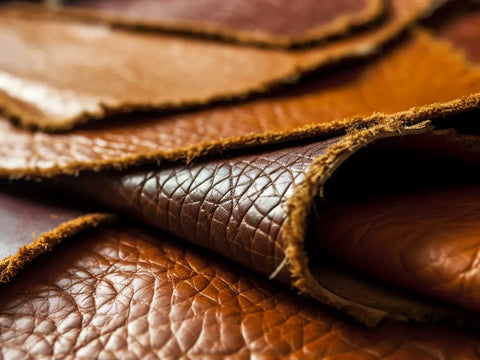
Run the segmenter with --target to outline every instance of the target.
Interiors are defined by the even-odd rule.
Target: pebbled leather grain
[[[364,57],[397,35],[415,20],[440,4],[435,0],[394,0],[390,20],[382,27],[373,31],[315,48],[293,52],[246,47],[192,38],[145,32],[129,32],[100,25],[66,22],[59,19],[47,19],[36,11],[2,11],[0,26],[0,46],[9,47],[9,52],[0,57],[0,104],[7,115],[16,119],[23,125],[52,130],[68,129],[80,122],[101,118],[108,114],[138,110],[159,110],[188,108],[222,100],[241,99],[253,93],[264,92],[275,85],[292,82],[302,74],[350,58]]]
[[[0,314],[0,329],[1,353],[3,358],[34,357],[40,359],[79,358],[178,359],[254,358],[265,359],[287,358],[300,359],[437,359],[477,359],[479,355],[479,335],[440,326],[383,325],[376,329],[368,329],[323,309],[284,290],[247,271],[240,270],[210,254],[185,246],[177,239],[161,234],[154,235],[124,224],[78,236],[35,264],[12,284],[1,285]]]

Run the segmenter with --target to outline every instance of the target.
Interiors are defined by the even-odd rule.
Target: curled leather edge
[[[101,224],[112,222],[116,219],[115,215],[104,213],[93,213],[78,217],[63,223],[57,227],[38,236],[29,244],[19,248],[16,254],[12,255],[0,260],[0,283],[8,282],[17,275],[20,270],[27,264],[37,257],[51,250],[55,246],[67,238],[88,229],[97,227]]]
[[[68,18],[102,23],[120,27],[138,30],[160,31],[168,33],[215,39],[242,44],[251,45],[268,48],[279,48],[288,49],[315,45],[333,38],[345,37],[353,32],[373,26],[384,18],[387,11],[386,0],[367,0],[367,5],[360,13],[349,13],[338,16],[327,24],[303,32],[296,35],[276,35],[265,32],[259,32],[237,29],[230,26],[198,21],[174,20],[176,21],[143,19],[139,17],[130,17],[118,15],[101,10],[62,6],[61,4],[48,4],[47,9],[53,14]],[[38,8],[34,4],[20,3],[16,5],[11,5],[20,8]]]
[[[299,292],[315,298],[321,302],[341,310],[370,327],[376,326],[385,319],[405,322],[413,319],[420,322],[445,319],[444,311],[433,308],[426,312],[418,311],[414,314],[396,312],[391,312],[371,306],[362,304],[346,298],[323,286],[315,277],[309,269],[309,259],[304,247],[306,237],[308,218],[315,199],[324,197],[323,192],[326,182],[341,165],[352,155],[364,147],[380,139],[385,139],[391,137],[431,133],[435,128],[429,120],[419,123],[413,124],[404,121],[399,123],[393,119],[366,129],[355,131],[347,135],[328,149],[326,154],[314,160],[305,176],[304,180],[296,187],[292,196],[286,203],[287,218],[283,226],[283,233],[286,244],[285,257],[279,267],[287,267],[292,279],[292,284]],[[464,142],[467,146],[480,150],[480,146],[468,136],[465,141],[454,131],[442,131],[451,140]],[[453,315],[452,320],[462,323],[466,322],[463,315]],[[282,269],[276,268],[274,275]]]

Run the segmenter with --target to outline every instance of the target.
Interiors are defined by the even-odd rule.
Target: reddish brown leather
[[[480,236],[480,187],[475,186],[407,193],[357,201],[344,201],[332,204],[326,212],[321,214],[315,226],[316,231],[311,241],[315,241],[324,252],[353,268],[416,292],[438,299],[455,304],[476,312],[480,311],[478,292],[480,281],[478,257],[478,244]]]
[[[0,260],[15,254],[20,246],[24,246],[30,243],[41,234],[54,229],[63,223],[74,219],[86,214],[85,210],[80,207],[76,209],[72,204],[67,204],[56,197],[39,195],[28,186],[21,186],[0,182]]]
[[[363,123],[383,118],[377,113],[381,112],[397,117],[409,117],[414,121],[422,121],[456,111],[452,105],[435,106],[422,112],[400,114],[412,108],[450,101],[480,92],[480,72],[462,59],[458,52],[426,34],[422,34],[400,44],[373,61],[332,70],[331,74],[319,74],[303,84],[281,93],[276,97],[244,104],[164,117],[157,114],[146,115],[132,114],[123,118],[104,119],[102,125],[88,127],[65,134],[49,134],[24,130],[14,126],[6,119],[0,119],[0,174],[36,174],[49,175],[61,172],[72,173],[80,169],[90,168],[99,169],[112,164],[126,166],[131,164],[168,158],[181,159],[230,148],[249,147],[267,143],[276,143],[294,138],[302,138],[342,131],[353,124]],[[469,106],[476,107],[478,100],[473,100]],[[437,76],[441,67],[443,76]],[[310,128],[301,128],[310,124]]]
[[[304,73],[350,58],[363,57],[373,52],[421,16],[439,5],[437,0],[394,0],[389,20],[380,28],[349,38],[326,44],[320,47],[293,52],[245,47],[210,41],[154,33],[128,32],[100,25],[67,22],[38,16],[38,11],[13,13],[7,10],[2,12],[0,26],[0,46],[9,48],[8,56],[0,57],[0,104],[7,115],[16,118],[21,124],[50,130],[69,129],[79,122],[101,118],[111,113],[151,109],[158,110],[188,108],[222,100],[241,99],[253,93],[263,92],[278,84],[290,83]]]
[[[222,358],[390,359],[478,359],[479,340],[476,334],[440,326],[384,325],[376,329],[369,329],[331,313],[250,273],[232,266],[212,255],[186,246],[177,239],[161,234],[153,235],[133,227],[116,225],[73,238],[50,255],[37,262],[12,284],[1,286],[0,313],[0,331],[1,353],[4,358],[34,357],[39,358],[159,358],[166,359],[189,358]]]
[[[73,0],[62,3],[67,9],[54,7],[54,10],[59,11],[66,15],[90,19],[108,21],[109,23],[165,30],[175,30],[197,34],[214,35],[242,42],[251,42],[266,45],[281,45],[286,46],[324,40],[333,36],[344,35],[353,29],[375,21],[384,13],[384,0],[344,0],[332,2],[311,0],[298,3],[283,0],[271,1],[223,1],[205,0],[192,2],[167,0],[159,1],[144,0],[138,1],[123,0],[119,1],[104,0],[100,1],[79,1]]]
[[[187,166],[171,165],[155,169],[150,167],[122,172],[98,173],[88,173],[75,178],[60,178],[54,186],[76,194],[118,212],[131,216],[193,242],[213,250],[247,267],[268,276],[278,267],[284,258],[286,245],[283,239],[282,226],[286,219],[285,204],[290,198],[296,185],[302,181],[313,160],[325,154],[327,148],[341,139],[342,137],[241,156],[225,156],[221,158],[194,162]],[[291,277],[286,266],[278,277],[289,284]]]

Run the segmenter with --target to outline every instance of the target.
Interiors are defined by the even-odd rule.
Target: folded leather
[[[72,23],[56,19],[47,20],[41,11],[9,11],[8,7],[2,12],[0,22],[0,46],[9,47],[9,55],[3,57],[0,66],[0,104],[8,116],[17,119],[22,125],[51,130],[69,129],[78,123],[116,113],[134,110],[163,110],[184,109],[216,102],[244,98],[250,94],[264,92],[276,85],[290,83],[306,72],[320,69],[348,58],[359,58],[370,54],[397,35],[414,21],[440,4],[434,0],[393,0],[389,20],[382,27],[317,47],[296,51],[262,49],[157,33],[123,31],[99,24]],[[89,66],[94,61],[95,67]]]
[[[68,357],[83,358],[210,358],[290,357],[294,358],[417,359],[476,359],[479,341],[478,334],[438,325],[434,326],[390,325],[384,324],[375,329],[367,329],[363,326],[297,296],[247,270],[241,269],[207,252],[184,243],[179,239],[163,233],[152,233],[128,223],[105,225],[95,230],[78,234],[32,264],[10,284],[1,284],[0,315],[0,352],[4,358],[18,358],[32,356],[39,359]],[[21,209],[29,197],[24,197],[13,211],[26,225],[31,218]],[[56,214],[69,216],[69,210],[64,208]],[[38,210],[43,204],[39,201],[35,206]]]
[[[49,9],[65,16],[91,20],[100,20],[112,24],[138,28],[154,29],[218,37],[245,43],[251,43],[266,46],[297,46],[326,40],[332,37],[344,36],[352,31],[373,24],[386,13],[385,0],[345,0],[333,2],[304,1],[300,4],[284,1],[228,1],[205,0],[193,2],[181,1],[124,0],[120,1],[103,0],[99,1],[74,1],[64,1]]]

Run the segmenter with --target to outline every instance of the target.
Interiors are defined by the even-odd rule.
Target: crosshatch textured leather
[[[281,16],[260,25],[270,34],[263,38],[241,38],[255,26],[251,19],[239,24],[236,10],[205,31],[209,19],[196,8],[177,8],[179,18],[196,23],[175,22],[171,29],[153,12],[154,22],[129,3],[109,13],[109,1],[100,1],[96,10],[51,9],[15,4],[1,9],[0,44],[11,49],[10,56],[0,56],[0,94],[3,116],[0,121],[0,210],[0,288],[0,351],[4,358],[252,358],[478,359],[479,355],[478,249],[480,184],[477,167],[480,161],[478,114],[480,79],[478,47],[480,8],[467,2],[391,0],[372,17],[321,43],[319,34],[302,49],[286,49],[297,41],[293,33],[305,35],[316,26],[306,22],[300,32],[283,26],[281,35],[272,29],[282,23]],[[348,0],[317,22],[330,27],[341,14],[351,19]],[[372,1],[356,3],[358,13],[372,5]],[[410,26],[421,17],[428,18],[422,25]],[[222,39],[205,37],[211,29]],[[96,58],[96,67],[86,60]]]

